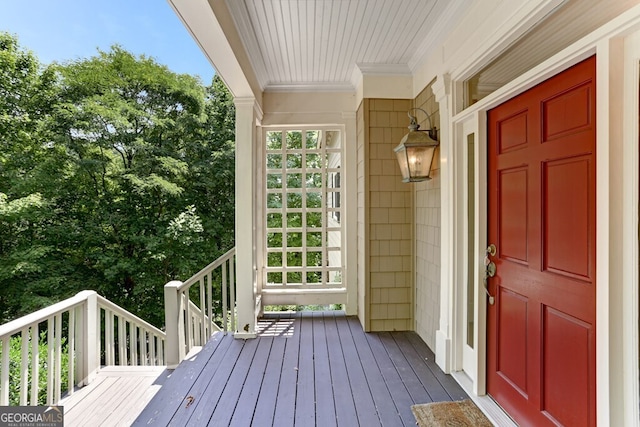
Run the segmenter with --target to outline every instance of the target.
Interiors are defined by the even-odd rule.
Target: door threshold
[[[489,395],[477,396],[473,391],[473,382],[464,371],[457,371],[455,372],[451,372],[452,377],[456,380],[473,401],[493,424],[498,427],[519,427],[513,420]]]

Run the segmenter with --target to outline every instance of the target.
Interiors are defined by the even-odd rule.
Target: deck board
[[[92,410],[81,424],[88,426],[95,426],[106,425],[110,423],[110,419],[115,416],[116,411],[119,411],[121,406],[129,400],[137,399],[135,392],[138,379],[134,377],[124,377],[115,379],[112,387],[113,391],[110,393],[109,398],[101,398],[99,410]]]
[[[332,317],[328,317],[325,326],[325,332],[327,341],[329,358],[331,366],[331,378],[334,385],[334,391],[333,395],[336,407],[336,420],[339,426],[344,426],[357,425],[357,414],[352,390],[349,384],[347,366],[342,349],[336,320]]]
[[[443,386],[452,400],[462,400],[469,397],[451,375],[444,374],[441,369],[437,366],[434,355],[423,340],[416,334],[412,332],[403,332],[407,337],[419,354],[425,355],[424,358],[427,365],[434,376]]]
[[[61,401],[60,405],[64,407],[65,415],[65,425],[70,426],[104,425],[115,426],[129,426],[145,408],[167,379],[170,372],[163,367],[105,367],[99,372],[94,380],[87,386],[77,390],[71,395]]]
[[[230,343],[223,355],[217,359],[218,363],[214,364],[208,364],[204,370],[210,370],[205,377],[203,375],[204,380],[199,382],[196,387],[193,387],[185,398],[189,397],[191,404],[186,402],[180,406],[179,410],[172,419],[172,424],[177,426],[190,425],[207,425],[213,414],[228,383],[245,343],[244,341],[236,340],[230,335],[223,338]]]
[[[238,401],[243,403],[241,407],[235,407],[232,418],[229,423],[230,426],[236,426],[240,427],[250,425],[257,405],[257,401],[262,385],[273,341],[273,337],[264,337],[258,341],[258,347],[255,353],[241,391]]]
[[[271,425],[273,422],[282,371],[286,341],[285,339],[272,339],[272,343],[265,372],[259,394],[255,410],[252,415],[252,419],[259,420],[266,425]],[[275,383],[279,386],[274,387]]]
[[[368,334],[366,337],[378,366],[404,425],[410,425],[411,422],[415,422],[413,415],[410,408],[414,403],[412,398],[406,388],[395,366],[387,353],[384,345],[380,338],[380,334]]]
[[[260,322],[258,339],[245,341],[221,334],[203,348],[199,360],[189,361],[184,368],[182,363],[133,424],[144,425],[281,426],[382,426],[386,427],[415,426],[415,420],[410,408],[415,403],[463,399],[467,397],[455,380],[438,369],[433,354],[420,338],[412,332],[364,333],[357,319],[346,317],[342,312],[314,313],[268,314]]]
[[[313,327],[313,343],[314,367],[316,414],[316,424],[328,427],[336,426],[336,412],[333,394],[333,388],[331,374],[329,355],[325,327],[325,323],[322,312],[317,312],[313,317],[312,325]]]
[[[273,421],[273,425],[289,427],[294,425],[295,415],[296,391],[298,376],[298,363],[301,333],[299,327],[296,326],[297,319],[294,320],[291,332],[292,336],[284,339],[286,343],[283,361],[281,371],[281,375],[277,390],[277,401]]]
[[[347,322],[341,320],[337,322],[338,332],[342,345],[342,349],[347,366],[348,378],[352,391],[358,391],[353,393],[353,398],[356,410],[358,425],[371,426],[379,426],[381,425],[374,401],[364,372],[364,367],[358,356],[357,350],[353,339],[352,332]]]
[[[410,395],[414,403],[425,402],[432,402],[431,398],[422,384],[411,368],[404,355],[391,334],[387,332],[380,334],[380,338],[403,383]]]
[[[252,339],[246,341],[238,358],[236,364],[218,401],[215,412],[216,415],[211,417],[206,425],[226,427],[230,425],[231,419],[238,403],[248,377],[258,347],[263,341]],[[255,406],[247,405],[247,402],[243,401],[239,410],[245,410],[253,413]],[[206,404],[212,404],[212,401],[207,401]]]
[[[295,417],[295,425],[304,426],[311,426],[316,424],[315,399],[315,387],[313,341],[313,325],[311,317],[302,316],[299,323],[300,333],[301,334],[300,343],[298,367],[298,378],[296,398]]]
[[[224,340],[225,335],[219,332],[214,334],[208,344],[198,353],[194,356],[184,361],[175,369],[171,375],[171,379],[172,386],[164,389],[145,409],[145,417],[144,424],[152,424],[156,421],[170,419],[175,415],[188,393],[195,383],[210,379],[202,375],[205,367],[210,360],[214,367],[224,353],[226,348],[231,340]],[[218,357],[214,360],[211,360],[214,356]]]
[[[358,358],[365,368],[365,374],[381,424],[385,427],[398,427],[403,425],[402,420],[394,403],[394,401],[388,389],[383,376],[379,368],[360,324],[356,318],[350,318],[348,322],[358,354]]]
[[[437,401],[448,400],[450,396],[434,375],[427,365],[425,360],[419,354],[410,342],[407,334],[395,334],[394,339],[398,347],[415,373],[416,378],[420,381],[432,401]]]

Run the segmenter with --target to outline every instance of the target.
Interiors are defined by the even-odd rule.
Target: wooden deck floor
[[[181,364],[136,420],[134,425],[249,426],[415,426],[415,420],[410,410],[411,404],[438,401],[460,400],[468,397],[452,377],[441,372],[435,363],[433,354],[416,334],[410,332],[364,333],[357,319],[330,312],[270,317],[262,320],[260,338],[253,340],[236,340],[229,334],[217,333],[199,354]]]
[[[126,367],[111,366],[102,368],[95,378],[89,385],[78,390],[60,402],[64,409],[64,421],[66,426],[130,426],[132,423],[162,386],[170,372],[164,367]]]

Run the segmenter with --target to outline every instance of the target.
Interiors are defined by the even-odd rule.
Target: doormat
[[[423,427],[493,427],[493,425],[473,402],[467,399],[462,401],[452,402],[441,402],[413,405],[411,409],[417,421],[416,425]]]

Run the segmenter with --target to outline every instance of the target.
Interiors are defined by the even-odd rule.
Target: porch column
[[[236,112],[235,195],[236,282],[236,298],[237,322],[234,337],[245,339],[256,337],[256,302],[257,292],[256,231],[256,198],[258,190],[256,184],[257,175],[256,148],[256,142],[258,138],[257,122],[261,119],[258,105],[254,97],[241,97],[234,100]]]
[[[435,343],[436,364],[446,373],[450,373],[452,366],[452,345],[454,326],[454,304],[453,263],[456,244],[454,229],[455,201],[454,192],[454,166],[453,162],[455,145],[452,140],[452,134],[450,117],[452,113],[451,82],[449,75],[439,75],[433,85],[432,89],[439,106],[440,118],[440,143],[441,203],[441,255],[440,308],[439,328],[436,332]]]
[[[357,276],[358,250],[357,246],[358,242],[357,229],[358,225],[357,221],[358,217],[357,182],[357,144],[356,137],[357,133],[356,112],[343,112],[342,117],[345,123],[345,136],[343,140],[344,154],[343,172],[344,176],[343,184],[345,193],[349,196],[344,198],[343,204],[345,211],[345,232],[343,238],[345,255],[344,260],[345,278],[342,283],[346,283],[347,295],[346,314],[350,316],[354,316],[358,315],[358,280]]]

